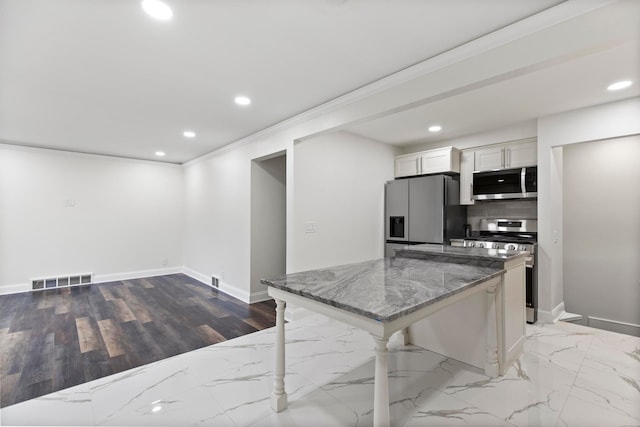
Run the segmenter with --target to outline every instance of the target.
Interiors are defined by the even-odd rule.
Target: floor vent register
[[[32,279],[31,282],[31,290],[42,290],[58,288],[63,288],[73,286],[88,285],[93,282],[93,273],[84,273],[82,274],[67,275],[56,277],[52,277]]]

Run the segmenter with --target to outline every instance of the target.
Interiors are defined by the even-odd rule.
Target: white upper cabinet
[[[470,205],[475,203],[472,198],[474,162],[475,152],[472,148],[471,150],[462,150],[461,154],[460,175],[460,205]]]
[[[504,160],[505,156],[504,151],[504,147],[499,147],[491,146],[493,147],[475,150],[475,166],[473,170],[480,171],[498,169],[504,168],[505,164]]]
[[[460,154],[459,150],[452,147],[446,147],[446,148],[430,150],[422,153],[420,161],[420,174],[429,174],[445,172],[454,172],[459,173],[460,168],[459,164]]]
[[[516,168],[530,166],[535,166],[537,163],[537,147],[536,140],[528,140],[526,141],[501,144],[475,150],[475,171],[485,171],[499,169]]]
[[[395,161],[395,178],[401,177],[450,172],[460,173],[460,151],[452,146],[438,149],[396,156]]]
[[[512,168],[535,166],[537,165],[537,144],[535,140],[521,143],[515,143],[506,147],[507,167]]]
[[[413,153],[411,154],[403,155],[395,157],[395,178],[402,177],[419,175],[419,171],[420,153]]]

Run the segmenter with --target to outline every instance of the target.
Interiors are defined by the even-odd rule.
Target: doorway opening
[[[281,152],[262,158],[253,160],[251,164],[251,203],[250,252],[250,302],[260,301],[268,298],[266,287],[259,282],[261,278],[277,276],[286,272],[286,152]]]

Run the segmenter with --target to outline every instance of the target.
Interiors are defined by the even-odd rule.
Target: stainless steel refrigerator
[[[385,257],[394,256],[395,250],[408,245],[429,243],[436,244],[449,244],[451,239],[464,237],[464,226],[466,222],[466,206],[461,206],[459,202],[459,177],[446,175],[430,175],[390,181],[385,184]]]

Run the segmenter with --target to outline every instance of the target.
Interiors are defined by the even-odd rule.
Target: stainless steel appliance
[[[449,244],[450,239],[464,237],[464,224],[466,220],[466,206],[459,206],[459,180],[458,176],[440,175],[431,175],[390,181],[385,184],[385,256],[391,256],[395,255],[395,250],[409,244],[421,244],[425,243],[444,244]]]
[[[475,200],[497,200],[506,199],[529,198],[537,197],[537,167],[524,167],[526,168],[508,169],[473,173],[473,190],[472,198]]]
[[[463,239],[455,239],[451,240],[451,246],[528,251],[529,255],[526,259],[526,314],[528,323],[535,323],[537,319],[537,268],[536,264],[537,256],[537,220],[529,219],[482,219],[478,230],[471,233]]]

